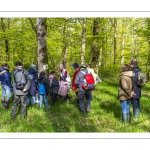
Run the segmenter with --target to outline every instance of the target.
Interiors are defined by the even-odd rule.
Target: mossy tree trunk
[[[98,68],[100,53],[100,43],[99,39],[100,29],[100,18],[95,18],[93,22],[93,39],[91,51],[92,56],[91,61],[91,65],[92,63],[93,68],[95,68],[95,69],[98,73]]]

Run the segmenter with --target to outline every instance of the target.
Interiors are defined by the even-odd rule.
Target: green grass
[[[2,108],[0,103],[0,113],[1,111],[0,120],[0,132],[26,132],[30,133],[39,132],[82,132],[98,132],[103,133],[101,132],[107,133],[126,132],[130,133],[137,132],[150,132],[149,120],[150,112],[149,110],[150,106],[149,99],[150,101],[150,96],[149,92],[150,88],[150,84],[147,84],[143,89],[143,95],[141,99],[141,111],[139,121],[134,122],[132,118],[132,113],[131,116],[131,122],[123,125],[121,121],[121,109],[119,100],[117,100],[118,88],[118,78],[111,79],[113,78],[109,78],[105,79],[104,78],[102,83],[97,84],[96,89],[93,93],[93,100],[91,104],[91,112],[87,115],[83,115],[80,113],[76,104],[76,94],[71,91],[70,95],[71,99],[69,103],[68,102],[58,103],[50,108],[50,110],[44,109],[40,111],[38,105],[33,108],[29,107],[27,110],[27,119],[20,119],[19,110],[17,116],[15,120],[10,120],[10,113],[12,105],[12,99],[11,101],[9,111]],[[131,108],[131,114],[132,112],[132,106]]]

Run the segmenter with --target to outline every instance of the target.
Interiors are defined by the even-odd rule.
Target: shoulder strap
[[[84,71],[80,71],[85,75],[86,73]]]
[[[23,75],[24,75],[26,79],[26,75],[24,73],[24,68],[22,72],[21,70],[22,74],[21,78],[19,82],[22,80]],[[20,71],[16,71],[16,73],[14,73],[14,79],[16,83],[16,80],[15,75]]]

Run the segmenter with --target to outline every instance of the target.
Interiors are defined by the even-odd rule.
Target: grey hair
[[[60,67],[64,68],[63,64],[59,64],[59,68]]]
[[[32,67],[36,69],[36,65],[35,64],[31,64],[31,68]]]

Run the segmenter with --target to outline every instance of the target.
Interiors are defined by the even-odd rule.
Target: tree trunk
[[[91,61],[93,68],[95,68],[98,73],[98,66],[100,54],[100,44],[98,43],[100,43],[99,39],[100,27],[100,18],[95,18],[93,24],[94,22],[93,27],[93,37],[92,50],[91,48],[92,53],[92,57]]]
[[[36,23],[37,27],[36,29],[37,33],[37,43],[38,59],[38,68],[39,72],[44,71],[43,65],[48,64],[47,49],[46,34],[47,34],[46,19],[47,18],[37,18],[37,25]],[[46,72],[48,75],[48,70]]]
[[[68,47],[68,39],[69,33],[68,20],[70,19],[66,19],[66,22],[64,24],[63,35],[63,39],[64,45],[62,53],[63,59],[62,63],[64,67],[65,69],[66,67],[67,61],[66,63],[67,59]]]
[[[147,79],[149,80],[150,66],[150,35],[148,35],[148,43],[149,45],[148,56],[146,69]],[[147,18],[148,26],[148,30],[150,30],[150,18]]]
[[[124,20],[122,18],[122,46],[121,59],[121,64],[124,64],[124,53],[125,41],[124,28],[125,28],[124,25]]]
[[[9,61],[9,42],[7,38],[5,37],[7,36],[4,36],[5,48],[6,48],[5,53],[6,51],[6,59],[5,57],[6,62]],[[6,30],[5,32],[5,27],[3,18],[1,18],[1,24],[2,30],[5,34]]]
[[[82,39],[81,52],[81,64],[85,64],[85,53],[86,39],[86,18],[83,18],[83,24],[82,35]]]
[[[114,34],[114,64],[116,64],[117,58],[117,35],[116,31],[117,27],[117,19],[115,17],[113,22]]]

